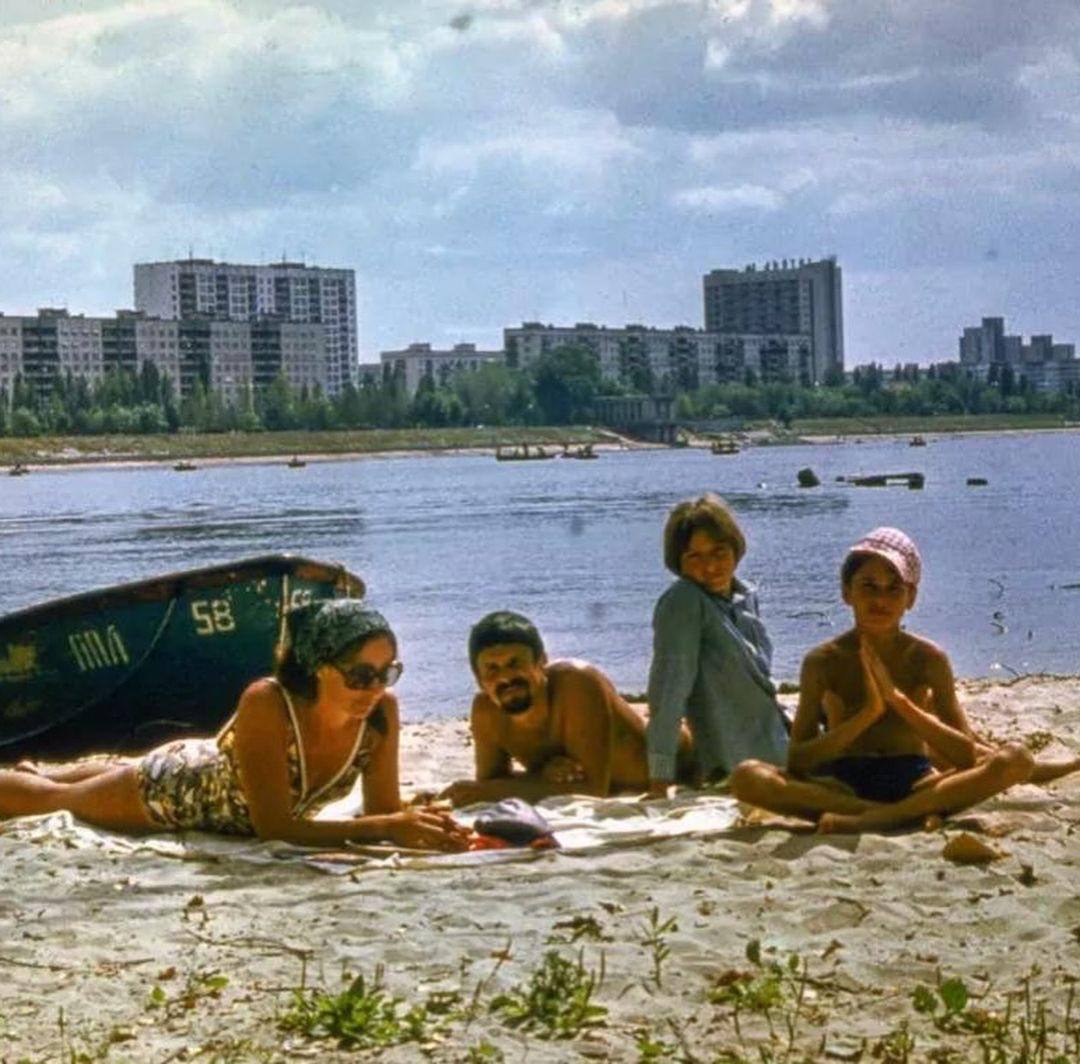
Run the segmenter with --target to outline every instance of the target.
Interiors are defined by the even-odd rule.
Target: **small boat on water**
[[[568,448],[564,449],[562,457],[567,458],[581,460],[590,460],[599,458],[599,455],[595,452],[593,443],[580,445],[572,449]]]
[[[525,461],[551,459],[556,458],[556,452],[549,452],[541,445],[524,443],[517,446],[509,447],[497,446],[495,456],[497,461]]]
[[[712,455],[732,455],[737,454],[741,451],[738,442],[732,437],[720,437],[712,441],[710,448]]]
[[[182,472],[189,471],[193,471],[197,469],[197,466],[191,462],[186,460],[182,460],[175,463],[173,466],[174,471]]]
[[[883,487],[904,484],[910,489],[915,490],[923,489],[925,482],[925,474],[918,472],[906,472],[904,473],[881,474],[841,477],[836,478],[857,487]]]
[[[61,598],[0,617],[0,763],[23,757],[68,757],[100,751],[137,751],[174,737],[213,734],[229,716],[246,684],[269,671],[285,612],[308,601],[337,597],[363,598],[364,582],[341,566],[290,555],[269,555],[183,571]]]
[[[922,447],[927,445],[927,442],[922,435],[914,435],[909,442],[909,446],[916,447]]]
[[[30,471],[28,467],[21,462],[17,462],[8,469],[8,476],[21,476],[29,474]]]
[[[302,468],[306,466],[306,461],[301,459],[297,456],[294,455],[286,464],[290,468]]]

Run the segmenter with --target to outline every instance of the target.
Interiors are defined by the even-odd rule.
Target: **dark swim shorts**
[[[908,796],[916,783],[932,770],[932,763],[927,757],[920,755],[893,755],[889,756],[852,756],[844,757],[819,765],[814,775],[834,778],[851,789],[857,797],[873,802],[896,802]]]

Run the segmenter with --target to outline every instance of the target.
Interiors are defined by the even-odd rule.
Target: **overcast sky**
[[[132,303],[131,263],[195,255],[242,262],[294,259],[357,270],[362,360],[413,341],[501,346],[501,327],[528,321],[702,326],[701,276],[710,269],[773,259],[836,255],[843,269],[847,362],[954,359],[959,330],[984,315],[1004,314],[1010,331],[1080,342],[1080,4],[1075,0],[398,0],[85,0],[1,0],[0,34],[0,311],[22,314],[50,304],[101,315]]]

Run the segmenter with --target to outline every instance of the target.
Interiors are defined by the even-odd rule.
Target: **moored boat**
[[[8,469],[8,476],[20,476],[27,475],[30,471],[28,467],[21,462],[17,462]]]
[[[175,463],[173,466],[174,471],[182,472],[187,471],[193,471],[197,469],[197,466],[191,462],[186,460],[182,460]]]
[[[556,457],[556,452],[550,452],[540,445],[524,443],[519,446],[507,447],[497,446],[495,456],[497,461],[526,461],[551,459]]]
[[[0,763],[26,756],[70,756],[99,751],[143,750],[168,738],[212,733],[228,718],[246,684],[269,671],[286,611],[314,599],[364,596],[364,582],[339,565],[289,555],[267,555],[90,591],[26,608],[0,618]]]
[[[739,444],[735,438],[730,436],[724,436],[713,440],[710,449],[712,454],[717,455],[731,455],[738,454],[740,450]]]

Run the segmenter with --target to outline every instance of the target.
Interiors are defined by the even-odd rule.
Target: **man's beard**
[[[526,712],[533,704],[532,694],[527,683],[523,681],[511,681],[497,688],[495,694],[500,708],[505,712],[514,715]]]

